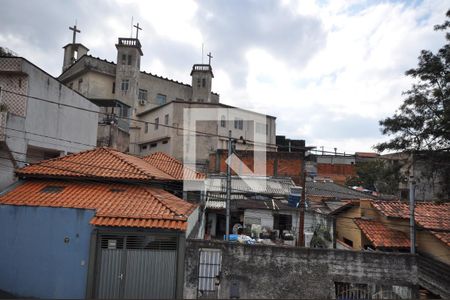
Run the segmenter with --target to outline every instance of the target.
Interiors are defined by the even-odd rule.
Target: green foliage
[[[345,185],[352,186],[357,185],[373,191],[375,191],[386,194],[397,194],[400,181],[404,179],[400,176],[400,170],[401,166],[397,163],[379,159],[375,159],[364,162],[359,162],[356,166],[356,176],[348,179]]]
[[[328,248],[328,247],[332,240],[329,230],[329,229],[325,224],[321,223],[321,224],[317,225],[314,231],[313,236],[310,243],[310,247],[315,248]]]
[[[7,48],[3,47],[0,46],[0,56],[17,56],[14,52]]]
[[[406,98],[398,111],[392,116],[380,121],[382,128],[382,133],[392,137],[390,141],[378,144],[375,148],[379,151],[389,150],[414,151],[426,150],[431,151],[446,149],[450,149],[450,43],[450,35],[447,31],[446,35],[447,43],[436,53],[426,50],[421,51],[417,68],[408,70],[406,75],[417,79],[417,83],[413,84],[412,88],[404,93]],[[450,22],[448,21],[443,24],[435,26],[435,30],[447,30],[450,26]],[[450,9],[446,16],[450,18]]]
[[[389,141],[381,143],[374,147],[379,151],[391,150],[412,153],[414,160],[420,160],[428,165],[428,176],[440,179],[443,190],[441,197],[450,199],[450,33],[446,31],[446,43],[435,53],[423,49],[418,59],[418,66],[407,71],[406,75],[412,77],[417,80],[410,90],[403,92],[406,98],[396,113],[392,116],[380,121],[383,134],[392,137]],[[448,19],[444,24],[435,26],[434,30],[449,30],[450,23]],[[445,15],[450,19],[450,9]]]

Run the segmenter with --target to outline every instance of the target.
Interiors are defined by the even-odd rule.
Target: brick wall
[[[302,173],[302,153],[296,152],[266,152],[266,174],[256,174],[258,175],[291,177],[296,184],[300,184]],[[227,158],[227,151],[219,150],[215,153],[210,154],[209,161],[209,167],[208,171],[212,173],[226,173],[227,166],[225,162]],[[253,172],[254,170],[254,151],[236,151],[237,155],[246,166]],[[244,169],[238,165],[241,164],[237,161],[232,163],[233,168],[237,170]]]
[[[323,177],[328,177],[334,180],[335,183],[344,184],[347,178],[351,177],[356,175],[356,166],[349,164],[335,164],[321,163],[317,163],[317,175]]]

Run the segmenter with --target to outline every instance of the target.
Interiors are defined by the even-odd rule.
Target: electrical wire
[[[211,137],[217,137],[225,139],[229,139],[227,135],[221,135],[202,131],[184,128],[183,127],[167,125],[165,124],[148,121],[141,120],[133,118],[127,117],[117,117],[117,118],[139,123],[156,125],[163,127],[184,131]],[[5,89],[1,89],[1,91],[15,95],[25,97],[31,99],[45,102],[57,105],[71,108],[93,113],[110,116],[110,113],[107,113],[85,108],[80,107],[43,98],[24,94],[12,91]],[[253,145],[272,146],[277,147],[275,146],[289,147],[283,144],[279,145],[271,143],[263,143],[251,140],[246,139],[245,142],[248,143],[252,143]],[[303,147],[298,147],[292,146],[289,148],[304,151],[307,150]]]

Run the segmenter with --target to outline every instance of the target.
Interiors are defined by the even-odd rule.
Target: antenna
[[[133,34],[133,23],[134,19],[133,21],[133,15],[131,19],[130,34],[130,38],[132,38]]]
[[[202,43],[202,47],[201,58],[202,65],[204,63],[203,59],[204,55],[204,43]]]

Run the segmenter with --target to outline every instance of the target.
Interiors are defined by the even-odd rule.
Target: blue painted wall
[[[86,290],[90,240],[92,227],[89,223],[95,211],[76,209],[0,205],[0,289],[21,297],[54,298],[84,298]],[[65,242],[66,236],[70,240]]]

